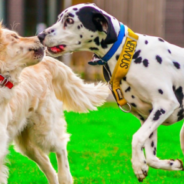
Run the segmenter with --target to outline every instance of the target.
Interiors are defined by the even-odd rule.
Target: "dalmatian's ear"
[[[114,29],[114,27],[111,21],[110,17],[107,16],[103,14],[99,13],[95,13],[93,17],[93,22],[95,25],[98,31],[102,31],[106,33],[107,35],[105,40],[104,41],[105,44],[111,44],[117,41],[117,35]]]
[[[111,19],[108,15],[103,14],[103,12],[93,7],[89,6],[81,8],[77,13],[76,13],[80,21],[83,23],[84,27],[94,32],[97,31],[102,31],[106,33],[107,35],[105,41],[104,39],[104,44],[109,44],[114,43],[117,39],[117,35],[114,29]]]

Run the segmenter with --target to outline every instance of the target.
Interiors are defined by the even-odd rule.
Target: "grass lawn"
[[[134,175],[131,164],[131,144],[132,136],[140,126],[139,121],[132,115],[121,112],[115,103],[106,103],[104,106],[100,107],[98,111],[91,112],[87,114],[65,113],[68,126],[68,132],[72,134],[71,140],[68,144],[68,154],[71,171],[76,184],[132,184],[139,183]],[[8,156],[10,163],[8,164],[10,171],[9,184],[46,184],[47,180],[43,174],[38,168],[35,163],[25,157],[14,151],[13,146],[10,146],[10,152]],[[174,159],[179,158],[184,161],[184,157],[180,148],[179,137],[179,133],[182,125],[182,121],[176,124],[168,127],[164,126],[159,127],[158,136],[158,156],[163,159]],[[150,168],[149,171],[148,176],[144,181],[145,184],[179,184],[184,183],[184,172],[180,171],[169,171],[157,170]],[[55,154],[51,153],[50,157],[53,165],[57,171],[57,168]]]

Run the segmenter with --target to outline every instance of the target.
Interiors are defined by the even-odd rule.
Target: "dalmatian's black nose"
[[[38,39],[39,39],[42,44],[44,40],[46,36],[46,35],[43,31],[42,33],[38,34]]]

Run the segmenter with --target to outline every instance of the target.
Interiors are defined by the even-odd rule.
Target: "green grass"
[[[68,154],[71,171],[75,181],[75,184],[134,184],[138,182],[133,172],[131,164],[131,144],[132,136],[140,126],[139,122],[133,115],[124,113],[119,110],[115,103],[107,103],[102,107],[100,107],[98,111],[91,112],[87,114],[65,113],[68,126],[68,132],[72,134],[71,140],[68,144]],[[8,158],[10,162],[9,166],[10,170],[9,184],[46,184],[47,180],[43,174],[38,168],[35,163],[15,152],[11,145]],[[183,160],[184,157],[180,148],[179,137],[179,133],[182,125],[182,121],[176,124],[168,127],[164,126],[159,127],[158,136],[158,156],[163,159],[179,158]],[[180,171],[168,171],[158,170],[150,168],[149,171],[148,176],[144,181],[145,184],[180,184],[184,182],[184,172]],[[57,171],[57,167],[55,155],[52,153],[50,156],[53,166]]]

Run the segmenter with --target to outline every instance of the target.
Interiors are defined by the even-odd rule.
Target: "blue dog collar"
[[[123,39],[125,35],[125,26],[122,24],[120,24],[120,30],[117,40],[113,45],[110,50],[106,53],[104,57],[102,58],[95,59],[94,63],[93,61],[88,62],[88,64],[93,65],[103,65],[107,63],[115,53],[119,47],[122,42]]]

